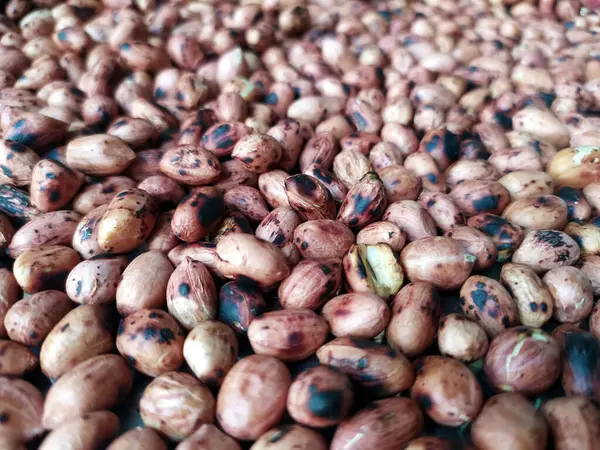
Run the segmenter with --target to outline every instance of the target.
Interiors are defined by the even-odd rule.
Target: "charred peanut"
[[[322,310],[322,316],[328,324],[333,335],[337,337],[347,336],[368,339],[373,338],[381,333],[389,323],[390,317],[390,311],[388,305],[381,298],[374,294],[368,293],[350,293],[337,296],[326,303]]]
[[[334,173],[315,163],[314,163],[305,168],[304,174],[312,176],[321,182],[330,192],[336,204],[342,203],[347,193],[348,189],[343,182],[338,179]]]
[[[209,128],[204,134],[200,142],[203,148],[213,153],[219,158],[230,155],[237,143],[242,139],[252,134],[252,129],[240,122],[230,122],[226,123],[218,123]]]
[[[328,330],[327,321],[311,310],[298,308],[267,312],[251,321],[248,327],[248,338],[255,353],[275,357],[284,361],[297,361],[312,355],[325,341]]]
[[[43,214],[37,208],[32,205],[29,195],[10,185],[4,184],[0,186],[0,212],[1,212],[22,222],[28,221],[37,216]]]
[[[404,276],[402,268],[391,248],[386,244],[364,245],[366,244],[354,244],[343,258],[343,264],[345,279],[352,291],[360,293],[364,292],[376,294],[384,299],[388,299],[397,293],[404,281]]]
[[[481,231],[491,238],[497,249],[497,261],[500,262],[506,261],[521,244],[524,237],[522,229],[518,226],[510,221],[502,217],[487,213],[482,213],[471,217],[467,222],[468,226],[473,227]]]
[[[43,342],[40,352],[40,364],[43,373],[51,379],[56,379],[80,363],[100,354],[108,353],[115,349],[114,335],[113,314],[107,305],[82,305],[68,312],[52,329]]]
[[[90,412],[112,408],[119,403],[130,390],[133,384],[133,373],[123,358],[117,355],[101,355],[91,358],[77,365],[63,375],[52,386],[45,399],[42,423],[46,429],[55,429],[75,418],[81,417]]]
[[[520,323],[526,326],[535,327],[540,327],[549,320],[552,316],[554,308],[554,301],[547,287],[532,269],[524,265],[509,263],[502,266],[500,277],[501,281],[514,298],[518,309]]]
[[[257,227],[255,233],[256,237],[265,241],[270,242],[280,248],[289,264],[296,264],[300,259],[300,253],[294,242],[294,230],[302,223],[301,219],[295,211],[288,207],[277,207],[266,216]]]
[[[122,253],[130,251],[139,246],[149,236],[156,222],[158,212],[155,201],[147,192],[140,189],[135,188],[119,192],[109,204],[98,225],[98,243],[102,249],[108,252]]]
[[[584,222],[588,220],[592,213],[592,208],[582,191],[568,186],[563,186],[556,191],[556,196],[560,197],[566,202],[568,211],[568,220],[576,222]]]
[[[594,400],[598,399],[600,392],[600,373],[597,360],[595,356],[600,349],[600,342],[593,334],[581,330],[574,332],[566,332],[562,338],[563,350],[563,365],[561,375],[561,382],[564,389],[568,396],[580,395],[584,395]]]
[[[472,216],[484,212],[495,214],[500,214],[506,207],[510,200],[510,193],[503,185],[496,181],[486,180],[468,180],[458,185],[450,192],[450,196],[456,205],[460,208],[462,212],[468,216]]]
[[[333,163],[335,157],[339,152],[339,147],[336,139],[331,133],[328,132],[324,133],[318,133],[308,140],[300,154],[299,161],[300,170],[304,173],[307,168],[313,163],[317,164],[325,169],[330,169]]]
[[[287,409],[291,417],[300,424],[317,428],[323,428],[340,423],[348,414],[353,403],[354,397],[352,386],[347,376],[337,369],[324,365],[319,365],[303,371],[292,383],[288,392]]]
[[[219,293],[219,320],[228,325],[235,331],[239,333],[246,333],[251,322],[266,311],[266,304],[261,292],[257,287],[250,283],[242,281],[231,281],[222,286]]]
[[[350,188],[337,214],[337,220],[352,228],[360,229],[367,225],[371,222],[379,219],[383,212],[387,203],[384,185],[376,172],[369,172],[362,177],[355,185]]]
[[[144,391],[140,400],[140,415],[145,426],[156,430],[174,441],[180,441],[192,434],[200,426],[205,423],[213,423],[215,414],[215,399],[209,389],[198,381],[192,375],[176,372],[169,372],[160,375],[149,384]]]
[[[299,262],[292,270],[290,276],[283,280],[278,290],[279,301],[284,308],[305,308],[316,310],[321,307],[339,291],[342,281],[342,266],[339,260],[335,259],[325,259],[321,260],[313,259],[308,259]]]
[[[191,186],[204,185],[211,183],[218,179],[221,173],[221,166],[216,155],[201,147],[188,145],[181,145],[168,149],[163,155],[160,162],[160,170],[169,177],[177,181]]]
[[[46,290],[32,295],[17,302],[8,309],[4,318],[4,323],[8,337],[12,340],[30,346],[36,346],[42,343],[55,325],[71,310],[73,306],[66,295],[62,292],[54,290]]]
[[[190,330],[203,321],[215,319],[218,301],[215,284],[209,270],[200,262],[187,257],[181,262],[170,275],[166,290],[166,302],[169,313],[181,324],[184,329]]]
[[[476,257],[470,254],[455,240],[445,237],[429,237],[409,243],[402,251],[400,257],[402,266],[407,277],[411,281],[425,281],[431,283],[434,287],[444,290],[450,290],[459,288],[469,276],[473,268]]]
[[[235,363],[238,355],[238,342],[235,333],[226,325],[217,321],[207,320],[197,325],[188,335],[184,343],[183,352],[185,360],[197,378],[210,387],[216,387],[220,385],[225,375]]]
[[[72,269],[67,278],[65,290],[70,299],[75,303],[84,304],[110,303],[114,301],[119,281],[122,273],[127,265],[127,259],[123,256],[118,256],[114,257],[106,256],[99,256],[81,262]]]
[[[574,264],[579,258],[581,253],[580,249],[576,242],[565,233],[556,230],[544,229],[527,233],[518,249],[514,252],[512,260],[515,263],[527,265],[537,273],[541,273],[556,267],[567,266]]]
[[[212,229],[217,225],[225,214],[225,205],[221,194],[215,187],[198,187],[191,190],[189,194],[181,200],[174,213],[171,224],[173,231],[177,237],[183,241],[191,243],[199,240],[207,236]]]
[[[517,324],[519,316],[517,307],[509,293],[499,282],[491,278],[477,275],[467,279],[460,290],[460,301],[461,307],[466,316],[473,319],[479,323],[491,337],[495,336],[503,330],[511,327]]]
[[[301,174],[287,177],[284,182],[284,190],[290,207],[296,211],[304,220],[319,220],[334,219],[336,212],[336,206],[333,198],[329,190],[316,178],[309,175]]]
[[[392,311],[391,318],[386,330],[386,339],[390,346],[408,357],[412,357],[422,354],[433,343],[440,315],[440,300],[438,292],[431,284],[424,282],[413,282],[402,288],[394,298],[391,307]]]
[[[411,397],[424,408],[426,414],[436,423],[448,426],[459,426],[472,420],[478,415],[483,403],[483,397],[481,387],[472,372],[462,363],[452,358],[440,356],[427,356],[415,361],[416,375],[415,381],[410,391]]]
[[[440,320],[437,332],[437,340],[438,346],[442,355],[452,357],[464,362],[472,362],[480,359],[488,352],[488,338],[483,327],[476,322],[458,314],[449,314]]]
[[[80,215],[72,211],[55,211],[38,216],[18,229],[12,238],[8,247],[8,254],[15,259],[25,251],[41,245],[70,245],[81,217]]]
[[[558,378],[561,370],[561,352],[559,344],[549,335],[540,329],[525,327],[515,327],[501,333],[492,340],[484,361],[484,371],[495,388],[502,391],[519,392],[525,395],[536,395],[547,390]]]
[[[285,364],[273,357],[262,355],[252,355],[242,359],[233,366],[224,379],[217,397],[216,416],[219,423],[227,434],[239,440],[255,440],[279,421],[285,412],[287,395],[291,382],[291,376]]]
[[[322,346],[316,353],[317,357],[321,363],[338,368],[352,380],[358,383],[370,393],[378,397],[386,397],[400,392],[409,388],[414,380],[414,370],[409,360],[401,353],[390,349],[386,346],[376,344],[371,341],[352,337],[340,337]]]
[[[121,320],[117,334],[116,345],[119,352],[137,370],[147,375],[155,377],[170,371],[177,370],[183,362],[183,345],[185,336],[183,331],[172,316],[162,310],[154,309],[140,309]]]

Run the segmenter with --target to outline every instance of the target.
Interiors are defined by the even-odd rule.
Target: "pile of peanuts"
[[[457,448],[493,450],[599,450],[600,444],[600,327],[600,271],[600,8],[598,0],[239,0],[7,0],[0,23],[0,250],[0,439],[0,449],[83,450],[242,450],[449,450]],[[116,413],[140,383],[147,383],[137,404],[143,427],[127,430]]]

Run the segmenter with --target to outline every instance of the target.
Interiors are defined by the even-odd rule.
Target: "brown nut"
[[[431,449],[440,450],[453,450],[455,447],[455,442],[448,440],[436,437],[422,437],[411,441],[403,447],[403,450],[427,450]]]
[[[200,142],[203,148],[213,153],[219,158],[230,155],[236,145],[239,141],[252,133],[252,129],[240,122],[231,122],[227,123],[217,123],[210,127],[204,134]]]
[[[417,202],[412,200],[402,200],[390,204],[385,211],[381,220],[392,222],[405,231],[409,241],[415,241],[438,235],[435,223],[433,219],[426,209]]]
[[[533,270],[526,266],[512,263],[507,263],[502,266],[500,277],[502,282],[513,297],[516,303],[518,310],[520,323],[526,326],[533,327],[540,327],[548,321],[552,316],[554,309],[554,300],[546,286]]]
[[[471,371],[463,364],[455,359],[441,356],[425,356],[415,362],[416,374],[415,382],[410,391],[411,397],[422,406],[428,416],[436,423],[447,426],[460,426],[473,420],[479,412],[483,403],[482,391],[478,381]]]
[[[261,134],[252,134],[239,140],[232,151],[231,156],[241,162],[246,169],[256,173],[263,173],[274,167],[279,161],[283,151],[281,146],[277,140],[269,135]]]
[[[108,252],[122,253],[133,250],[146,240],[155,225],[158,213],[155,201],[147,192],[136,188],[117,193],[108,206],[98,225],[98,243],[102,249]]]
[[[177,445],[176,450],[241,450],[241,448],[237,441],[224,433],[214,425],[210,424],[203,424],[192,434]]]
[[[78,223],[73,235],[72,244],[73,249],[75,249],[83,259],[88,259],[94,256],[104,253],[104,251],[99,245],[97,241],[98,223],[108,207],[108,205],[103,205],[94,209],[83,217]]]
[[[12,240],[15,233],[15,230],[12,224],[4,214],[0,213],[0,249],[4,250],[8,247]]]
[[[522,227],[526,232],[534,230],[549,229],[562,230],[567,223],[568,215],[567,203],[559,197],[552,195],[539,195],[541,196],[523,198],[516,200],[509,204],[503,212],[501,216]]]
[[[433,343],[440,315],[441,308],[439,295],[436,289],[429,283],[417,281],[407,285],[397,293],[391,306],[392,311],[391,318],[386,330],[386,340],[391,347],[409,357],[413,357],[422,354]]]
[[[68,124],[58,120],[33,112],[23,112],[17,116],[15,121],[10,123],[10,126],[3,130],[3,138],[7,140],[11,140],[31,148],[37,152],[47,150],[53,146],[62,143],[67,133]],[[129,156],[125,153],[121,157],[120,161]],[[69,166],[73,169],[78,170],[78,169],[69,163]]]
[[[180,441],[189,436],[203,424],[213,422],[215,415],[215,399],[209,389],[189,374],[177,372],[167,372],[157,377],[147,386],[142,395],[139,406],[141,418],[145,426],[156,430],[175,441]]]
[[[125,116],[121,116],[114,120],[107,129],[106,134],[119,138],[133,149],[136,150],[146,148],[154,142],[158,134],[154,126],[148,121],[144,119]]]
[[[317,260],[313,259],[307,259],[299,262],[292,270],[290,276],[283,280],[278,290],[279,301],[284,308],[305,308],[316,310],[323,306],[325,303],[337,293],[341,286],[342,278],[342,266],[338,260],[334,259]]]
[[[376,172],[369,172],[362,177],[355,185],[351,187],[338,211],[337,220],[352,228],[361,229],[372,221],[377,220],[383,213],[387,202],[383,183]]]
[[[467,222],[469,226],[478,229],[490,237],[496,246],[498,252],[497,261],[502,262],[508,259],[521,244],[523,240],[523,232],[520,227],[506,219],[499,216],[487,213],[482,213],[471,217]]]
[[[123,434],[113,441],[107,448],[107,450],[139,450],[143,449],[150,450],[167,450],[166,445],[159,435],[153,430],[149,428],[144,428],[138,427]]]
[[[325,341],[328,330],[327,321],[311,310],[297,308],[299,309],[288,309],[268,312],[254,319],[248,327],[248,338],[255,353],[275,357],[283,361],[296,361],[304,359],[313,354]]]
[[[293,446],[300,450],[327,450],[327,445],[323,437],[315,431],[297,424],[290,425],[280,425],[264,433],[255,441],[250,450],[284,450]]]
[[[66,162],[71,169],[80,171],[88,175],[100,176],[117,175],[121,173],[132,163],[136,156],[129,146],[117,137],[103,134],[97,134],[74,139],[68,143],[66,151]]]
[[[487,269],[496,262],[498,255],[498,251],[492,239],[481,231],[476,228],[468,226],[459,226],[450,229],[444,233],[444,236],[451,238],[458,242],[468,254],[475,256],[473,271],[479,271]]]
[[[372,147],[368,155],[370,161],[373,167],[377,171],[386,167],[395,165],[402,166],[404,159],[404,155],[396,145],[389,142],[380,142]]]
[[[55,429],[72,420],[83,416],[88,413],[112,408],[125,398],[133,386],[133,373],[123,358],[117,355],[100,355],[89,359],[77,365],[60,377],[50,388],[45,399],[42,423],[46,429]]]
[[[293,241],[294,231],[297,226],[301,224],[301,218],[289,207],[282,206],[274,209],[265,217],[257,227],[255,233],[256,237],[265,241],[270,242],[279,247],[290,264],[296,264],[300,259],[300,253]]]
[[[582,256],[600,254],[600,227],[592,223],[584,224],[580,224],[576,222],[569,222],[563,231],[568,235],[575,240],[580,248]]]
[[[478,417],[474,420],[471,430],[471,438],[478,449],[487,450],[523,450],[527,449],[536,450],[542,450],[546,448],[548,433],[547,425],[541,413],[523,396],[517,393],[503,393],[494,396],[487,401]]]
[[[44,245],[25,250],[16,260],[14,264],[13,270],[15,278],[21,288],[27,293],[34,293],[49,289],[64,289],[66,279],[70,271],[80,260],[79,255],[72,249],[68,247],[57,245]]]
[[[40,211],[31,204],[29,196],[24,192],[12,186],[4,184],[5,185],[0,185],[0,211],[10,217],[13,217],[24,222],[42,214]]]
[[[195,186],[208,184],[218,179],[221,173],[221,167],[218,159],[216,155],[202,147],[187,145],[180,145],[168,149],[163,155],[160,162],[160,170],[169,177],[179,182],[189,185]]]
[[[516,148],[509,148],[494,152],[488,159],[488,162],[496,168],[500,174],[506,174],[517,170],[542,171],[544,167],[540,156],[536,150],[526,147],[520,147]]]
[[[371,293],[347,293],[335,297],[326,303],[322,310],[322,316],[331,329],[331,333],[337,337],[348,336],[368,339],[373,338],[383,331],[388,324],[390,319],[390,310],[386,303],[378,296]]]
[[[217,400],[216,416],[219,423],[227,434],[241,440],[254,440],[277,423],[285,413],[287,393],[291,383],[291,376],[288,369],[282,362],[275,358],[263,355],[251,355],[237,362],[226,376],[218,393]]]
[[[150,251],[156,250],[162,253],[167,254],[181,243],[179,239],[173,231],[171,224],[175,211],[176,210],[171,210],[165,212],[158,217],[156,225],[147,240],[147,246]]]
[[[177,207],[173,216],[171,224],[173,232],[179,239],[190,243],[195,242],[207,236],[212,229],[219,223],[225,214],[226,210],[222,195],[215,187],[198,187],[191,190],[189,194],[181,201]]]
[[[114,301],[118,285],[121,275],[127,264],[127,259],[123,256],[101,256],[82,261],[72,269],[67,278],[65,290],[70,299],[75,303],[84,304],[89,304],[110,303]]]
[[[8,340],[0,340],[0,376],[7,377],[23,377],[27,374],[32,372],[39,364],[38,357],[33,354],[29,348],[19,343]]]
[[[50,433],[44,440],[38,449],[43,450],[59,450],[66,447],[78,447],[84,449],[94,448],[112,439],[118,434],[119,428],[119,417],[110,411],[96,411],[87,414],[84,416],[67,422]]]
[[[314,220],[335,219],[336,207],[333,197],[330,192],[318,179],[309,175],[301,174],[286,177],[284,184],[284,190],[288,200],[289,206],[293,209],[305,220]]]
[[[523,393],[525,395],[537,395],[549,389],[559,377],[561,369],[561,360],[560,347],[557,341],[542,330],[528,327],[515,327],[502,332],[491,341],[488,352],[485,357],[483,369],[493,386],[498,390]]]
[[[303,173],[312,176],[320,181],[330,192],[337,205],[343,202],[346,196],[348,189],[341,180],[338,179],[336,175],[318,164],[314,163],[307,167]]]
[[[387,300],[398,292],[404,281],[404,276],[402,268],[392,250],[387,244],[378,244],[372,245],[358,244],[354,244],[343,258],[343,263],[344,273],[346,281],[353,292],[362,293],[373,293]]]
[[[600,437],[600,412],[596,406],[588,399],[582,396],[571,396],[548,400],[542,404],[541,409],[548,423],[550,431],[554,440],[555,450],[567,450],[577,448],[584,450],[592,450]]]
[[[80,215],[72,211],[55,211],[38,216],[25,224],[16,231],[8,247],[8,254],[15,259],[25,251],[41,245],[70,245],[81,217]]]
[[[517,307],[509,293],[498,281],[484,276],[476,275],[468,278],[460,289],[460,303],[463,311],[467,317],[474,319],[482,326],[490,337],[496,336],[500,332],[517,324],[519,316]]]
[[[161,174],[160,169],[160,162],[165,151],[164,149],[152,149],[150,150],[144,150],[140,151],[135,154],[135,159],[131,164],[125,174],[134,180],[134,181],[139,182],[150,176]]]
[[[493,181],[499,179],[500,175],[496,169],[490,163],[485,160],[468,160],[464,159],[458,161],[450,166],[445,172],[446,183],[453,188],[466,181],[487,180]]]
[[[147,178],[138,184],[138,188],[146,191],[155,199],[161,209],[174,209],[181,199],[185,196],[185,192],[182,186],[173,179],[163,175],[155,175]]]
[[[179,322],[184,329],[190,330],[203,321],[216,318],[218,298],[214,281],[208,269],[200,262],[187,257],[184,261],[176,267],[170,276],[166,291],[166,302],[169,313]]]
[[[443,231],[447,231],[453,228],[465,224],[465,218],[459,209],[448,195],[440,192],[424,191],[418,196],[418,202],[428,211],[438,228]]]
[[[462,212],[468,216],[472,216],[484,212],[495,214],[500,214],[506,207],[510,200],[510,193],[503,185],[496,181],[488,180],[468,180],[454,187],[450,193],[450,196],[456,205],[460,208]]]
[[[224,202],[227,208],[231,211],[241,213],[250,220],[254,222],[259,222],[265,218],[269,213],[267,205],[258,189],[248,186],[236,186],[224,192]]]
[[[257,287],[250,283],[242,281],[232,281],[222,285],[219,295],[219,320],[230,326],[238,333],[245,334],[251,321],[265,312],[266,308],[266,304],[261,292]]]
[[[4,318],[4,323],[9,338],[14,341],[30,346],[36,346],[41,344],[51,330],[72,308],[72,304],[63,292],[52,290],[47,290],[32,295],[17,302],[8,309]]]
[[[5,140],[0,140],[0,167],[3,171],[0,174],[0,180],[2,183],[9,184],[16,186],[27,186],[31,181],[33,169],[40,158],[35,151],[28,147],[17,142]]]
[[[147,375],[155,377],[167,372],[177,370],[183,362],[183,347],[185,334],[172,316],[162,310],[154,309],[140,309],[121,320],[117,334],[116,345],[119,352],[137,370]]]
[[[269,287],[286,278],[290,273],[290,269],[282,251],[273,244],[260,240],[252,235],[236,233],[223,237],[216,246],[216,269],[227,278],[243,277],[253,281],[263,287]]]
[[[386,397],[400,392],[407,389],[414,383],[414,371],[411,363],[403,354],[368,340],[349,337],[340,337],[322,346],[315,354],[321,363],[336,367],[376,397]]]
[[[529,197],[535,197],[541,195],[547,195],[552,194],[554,186],[552,179],[547,173],[541,171],[523,170],[516,170],[505,175],[497,181],[509,191],[513,201]],[[557,195],[562,198],[558,193]]]
[[[84,186],[80,192],[73,200],[73,209],[81,214],[88,214],[96,208],[102,205],[108,205],[116,194],[122,191],[136,187],[135,181],[128,177],[124,176],[109,176],[97,182]]]
[[[554,301],[553,317],[561,323],[576,323],[588,317],[593,307],[593,288],[587,276],[580,270],[574,267],[557,267],[550,270],[544,275],[543,280],[547,287]]]
[[[357,150],[350,149],[339,153],[335,157],[333,163],[333,172],[338,179],[349,189],[361,179],[368,172],[372,171],[372,167],[367,157]]]
[[[594,255],[584,256],[578,263],[577,266],[591,282],[593,290],[595,296],[600,295],[600,279],[599,277],[600,273],[598,270],[600,263],[600,256]]]
[[[140,254],[123,271],[116,293],[116,305],[119,313],[125,316],[141,309],[148,308],[159,308],[165,305],[167,285],[173,271],[173,266],[165,254],[155,250]]]
[[[113,318],[110,309],[105,305],[82,305],[68,312],[52,329],[42,344],[40,352],[40,363],[42,371],[48,378],[55,379],[82,362],[95,356],[110,352],[115,348]]]
[[[588,184],[599,181],[600,175],[600,165],[599,163],[600,149],[592,146],[573,147],[564,148],[554,155],[548,164],[546,170],[552,176],[554,183],[558,186],[570,186],[577,189],[585,188]]]
[[[75,195],[83,181],[83,176],[58,161],[49,159],[42,159],[37,163],[33,169],[30,187],[30,193],[32,205],[44,212],[55,211],[67,205]]]
[[[408,244],[401,252],[401,263],[407,277],[410,281],[425,281],[431,283],[434,287],[444,290],[451,290],[459,288],[469,276],[474,264],[475,256],[468,254],[458,242],[450,238],[444,237],[428,237]]]
[[[385,189],[386,198],[388,202],[395,202],[403,200],[416,200],[421,189],[421,180],[406,168],[399,165],[392,165],[378,169],[377,173],[381,180]]]
[[[4,337],[8,334],[4,324],[7,311],[16,303],[20,296],[21,292],[20,287],[11,271],[5,268],[0,268],[0,337]]]
[[[485,355],[488,349],[488,338],[482,326],[464,316],[457,314],[449,314],[441,319],[439,325],[437,332],[437,341],[439,350],[442,355],[452,357],[464,362],[470,362],[477,361]]]
[[[19,379],[11,379],[4,377],[0,377],[0,403],[4,416],[8,419],[3,422],[0,428],[0,434],[10,442],[21,442],[28,441],[42,434],[44,429],[41,422],[43,407],[43,398],[38,388],[23,380]]]
[[[400,397],[395,397],[374,401],[369,407],[361,410],[338,426],[330,446],[330,450],[358,450],[366,448],[377,448],[383,450],[390,450],[395,449],[420,435],[424,425],[424,417],[417,403],[411,399]]]
[[[354,235],[350,229],[342,223],[331,220],[311,220],[303,223],[297,226],[294,231],[294,242],[303,257],[307,258],[322,259],[332,258],[341,259],[355,241]]]
[[[307,168],[312,164],[315,163],[326,169],[330,169],[333,163],[335,157],[339,151],[339,146],[333,134],[328,132],[316,133],[313,137],[308,140],[301,153],[299,159],[299,164],[300,170],[304,173]]]
[[[201,382],[206,384],[210,387],[216,387],[220,385],[224,377],[236,361],[238,354],[238,342],[235,334],[230,327],[220,322],[208,320],[199,324],[189,333],[184,342],[183,353],[186,362],[194,374]]]
[[[272,170],[261,174],[258,178],[258,186],[262,195],[269,205],[270,205],[274,208],[285,207],[290,207],[285,188],[285,182],[289,175],[289,174],[281,170]]]
[[[523,264],[528,266],[537,273],[541,273],[556,267],[567,266],[574,264],[580,258],[580,250],[576,242],[566,234],[560,231],[544,229],[546,230],[531,231],[525,235],[522,243],[513,254],[512,260],[514,263]]]
[[[318,365],[302,372],[292,383],[288,392],[287,403],[287,409],[291,417],[300,424],[317,428],[323,428],[338,424],[347,416],[354,400],[354,396],[350,380],[339,370],[323,365]]]
[[[393,223],[388,221],[379,221],[370,224],[361,229],[356,236],[356,243],[368,245],[387,244],[394,252],[398,252],[403,248],[406,241],[406,236],[404,232],[400,227]]]

